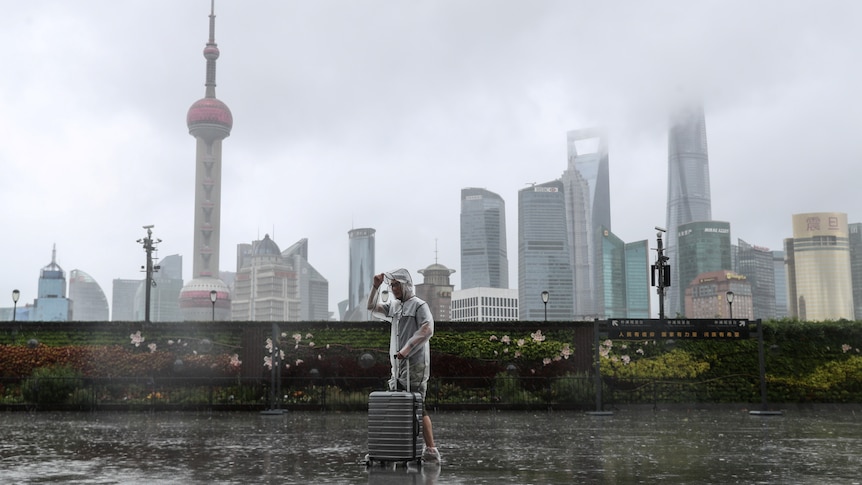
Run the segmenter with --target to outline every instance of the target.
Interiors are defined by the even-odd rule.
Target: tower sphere
[[[216,46],[212,45],[207,45],[203,51],[204,57],[208,60],[214,60],[218,59],[220,52]]]
[[[194,103],[190,108],[187,115],[187,124],[190,133],[194,136],[201,136],[208,139],[220,138],[222,139],[229,136],[233,121],[232,115],[230,110],[226,104],[216,98],[202,98]]]

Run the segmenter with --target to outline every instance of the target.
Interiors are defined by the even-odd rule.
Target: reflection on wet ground
[[[367,418],[364,413],[289,412],[279,417],[247,413],[5,413],[0,421],[0,481],[7,483],[147,484],[260,483],[480,484],[645,483],[862,483],[862,420],[858,408],[833,408],[826,410],[790,410],[782,416],[751,416],[743,409],[657,411],[629,409],[618,410],[611,416],[592,416],[577,412],[450,412],[434,414],[435,434],[444,459],[443,466],[432,465],[367,468],[360,462],[366,451]]]

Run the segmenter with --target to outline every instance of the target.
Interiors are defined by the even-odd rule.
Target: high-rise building
[[[602,319],[615,318],[650,318],[650,297],[649,248],[646,240],[627,244],[605,227],[601,227],[598,266],[601,282],[602,293],[597,298],[598,312],[595,316]]]
[[[834,212],[796,214],[792,215],[793,229],[793,239],[785,239],[785,249],[788,265],[788,300],[792,317],[805,321],[819,321],[844,319],[853,320],[855,316],[853,300],[849,230],[846,214]]]
[[[451,316],[450,311],[454,287],[450,282],[450,275],[456,271],[438,263],[435,263],[423,269],[417,270],[419,274],[423,275],[423,283],[415,285],[416,296],[425,301],[429,306],[435,321],[451,321]]]
[[[183,288],[182,267],[182,256],[178,254],[163,257],[159,263],[160,269],[153,274],[154,285],[151,289],[150,302],[150,316],[152,322],[180,322],[184,320],[180,305],[180,295]],[[145,315],[145,295],[143,286],[139,291],[137,307],[141,313],[137,316],[136,320],[143,319]]]
[[[854,313],[856,321],[862,321],[862,223],[848,223],[851,266],[852,289],[853,293]]]
[[[508,265],[505,214],[505,204],[502,198],[497,194],[482,188],[463,188],[461,193],[460,235],[461,255],[461,285],[463,289],[478,287],[501,288],[508,288]]]
[[[649,256],[649,245],[647,240],[642,240],[625,244],[625,274],[627,318],[650,318],[651,312],[650,292],[651,288],[651,278]]]
[[[143,316],[137,317],[135,310],[135,303],[139,288],[143,286],[143,280],[135,279],[113,279],[112,286],[111,320],[127,322],[142,320]]]
[[[601,255],[601,227],[611,229],[608,150],[607,136],[604,130],[592,128],[567,132],[568,160],[567,169],[562,176],[566,205],[566,224],[568,228],[568,243],[573,274],[574,302],[574,313],[577,318],[594,317],[603,311],[602,295],[607,294],[601,286],[604,280],[599,268]]]
[[[266,234],[263,240],[253,242],[251,256],[246,266],[237,268],[234,297],[232,301],[232,321],[300,321],[300,304],[296,271],[282,259],[280,247]]]
[[[72,305],[71,320],[76,321],[108,321],[109,315],[109,309],[107,299],[104,292],[94,278],[82,270],[75,269],[71,271],[69,282],[69,299]]]
[[[787,274],[785,259],[785,251],[772,251],[775,291],[775,318],[778,319],[786,318],[789,314],[788,309],[788,297]]]
[[[719,270],[700,274],[685,288],[685,306],[688,318],[708,319],[713,318],[753,319],[753,307],[751,287],[746,277],[728,270]],[[728,292],[734,293],[732,303],[728,301]]]
[[[451,316],[451,322],[482,322],[515,321],[519,320],[518,299],[518,289],[512,289],[478,287],[452,291]]]
[[[519,190],[518,203],[518,273],[519,319],[526,321],[542,321],[547,310],[547,320],[570,321],[574,319],[574,293],[570,260],[571,256],[568,244],[568,232],[566,226],[566,203],[563,186],[559,179]],[[550,292],[547,304],[542,302],[542,291]]]
[[[308,261],[308,239],[304,238],[282,251],[282,258],[294,268],[298,279],[297,286],[300,303],[300,321],[327,321],[331,319],[331,314],[329,310],[329,287],[328,282]]]
[[[158,270],[153,273],[153,285],[150,289],[150,319],[154,322],[180,322],[185,319],[180,308],[180,296],[183,288],[182,269],[182,255],[174,254],[161,259]],[[114,279],[112,287],[111,321],[141,321],[145,319],[146,311],[146,288],[144,279]]]
[[[753,318],[765,320],[776,318],[775,278],[773,255],[768,248],[752,245],[739,238],[736,253],[736,272],[746,277],[749,284],[752,296],[753,312]]]
[[[682,272],[693,277],[699,273],[692,270],[684,270],[679,259],[678,246],[679,226],[693,222],[708,221],[712,220],[707,138],[704,111],[701,105],[690,105],[677,111],[671,120],[668,141],[668,161],[667,210],[666,227],[667,231],[666,254],[669,259],[671,274],[671,286],[666,290],[667,300],[666,314],[672,317],[678,313],[683,314],[683,300],[685,287],[692,281],[685,281]]]
[[[225,103],[216,98],[216,61],[220,54],[215,39],[215,23],[214,6],[209,16],[209,38],[203,52],[206,62],[205,97],[195,102],[190,108],[187,115],[187,124],[190,134],[196,138],[195,200],[194,217],[193,279],[181,290],[180,305],[185,321],[203,321],[212,319],[215,311],[217,320],[228,320],[230,316],[230,295],[228,287],[219,277],[220,225],[222,162],[222,141],[231,134],[233,120],[231,112]],[[210,298],[211,291],[216,291],[217,298],[214,305]]]
[[[597,286],[603,289],[596,299],[596,312],[595,317],[602,319],[627,317],[626,272],[626,262],[625,243],[608,229],[602,227],[599,252],[600,256],[598,263],[601,277],[601,284]]]
[[[367,301],[373,282],[373,277],[375,273],[375,238],[376,230],[371,228],[352,229],[348,232],[349,240],[349,275],[348,288],[349,292],[346,313],[342,316],[342,320],[349,321],[364,321],[369,319],[369,314],[367,310]]]
[[[266,234],[263,240],[238,245],[238,258],[232,305],[232,321],[317,321],[329,319],[328,304],[328,282],[308,262],[308,240],[304,238],[282,252],[276,243]]]
[[[696,283],[695,279],[703,273],[725,270],[730,271],[732,267],[731,254],[730,223],[721,221],[700,221],[678,225],[678,253],[679,277],[675,285],[684,291],[689,285]],[[691,318],[686,312],[686,308],[683,301],[678,314]]]
[[[52,259],[50,263],[41,269],[38,285],[38,296],[34,303],[32,321],[69,321],[71,314],[71,307],[70,302],[66,295],[66,283],[65,272],[56,261],[56,244],[52,251]]]

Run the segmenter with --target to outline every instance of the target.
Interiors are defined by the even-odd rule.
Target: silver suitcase
[[[375,462],[407,462],[414,461],[421,462],[424,440],[422,435],[423,401],[421,394],[404,390],[396,391],[375,391],[370,394],[368,406],[368,464]],[[409,368],[407,374],[409,390]]]

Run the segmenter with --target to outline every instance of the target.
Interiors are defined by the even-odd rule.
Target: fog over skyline
[[[527,185],[558,179],[566,168],[566,131],[599,126],[608,130],[612,231],[626,242],[648,239],[655,247],[655,227],[666,224],[668,116],[679,96],[702,99],[706,116],[713,219],[731,223],[731,238],[778,250],[792,233],[791,214],[826,211],[846,212],[850,222],[862,222],[855,191],[862,161],[862,65],[857,54],[862,41],[862,2],[706,1],[611,2],[478,0],[472,1],[216,0],[216,39],[219,49],[216,96],[231,109],[235,125],[223,145],[220,270],[236,271],[236,245],[270,235],[282,249],[308,237],[310,263],[330,282],[329,311],[348,296],[348,230],[364,227],[376,228],[376,271],[405,267],[421,282],[417,270],[437,261],[456,271],[451,280],[460,289],[459,195],[463,187],[481,187],[500,194],[506,202],[510,288],[517,286],[517,192]],[[93,276],[110,299],[114,278],[142,279],[144,225],[153,224],[160,257],[181,253],[185,280],[191,279],[194,202],[195,143],[185,124],[188,107],[203,96],[210,1],[125,0],[34,0],[7,4],[0,22],[4,75],[0,76],[0,224],[6,231],[0,247],[0,307],[12,307],[11,290],[20,289],[19,308],[36,299],[39,274],[57,245],[57,261],[67,274],[78,268]]]

